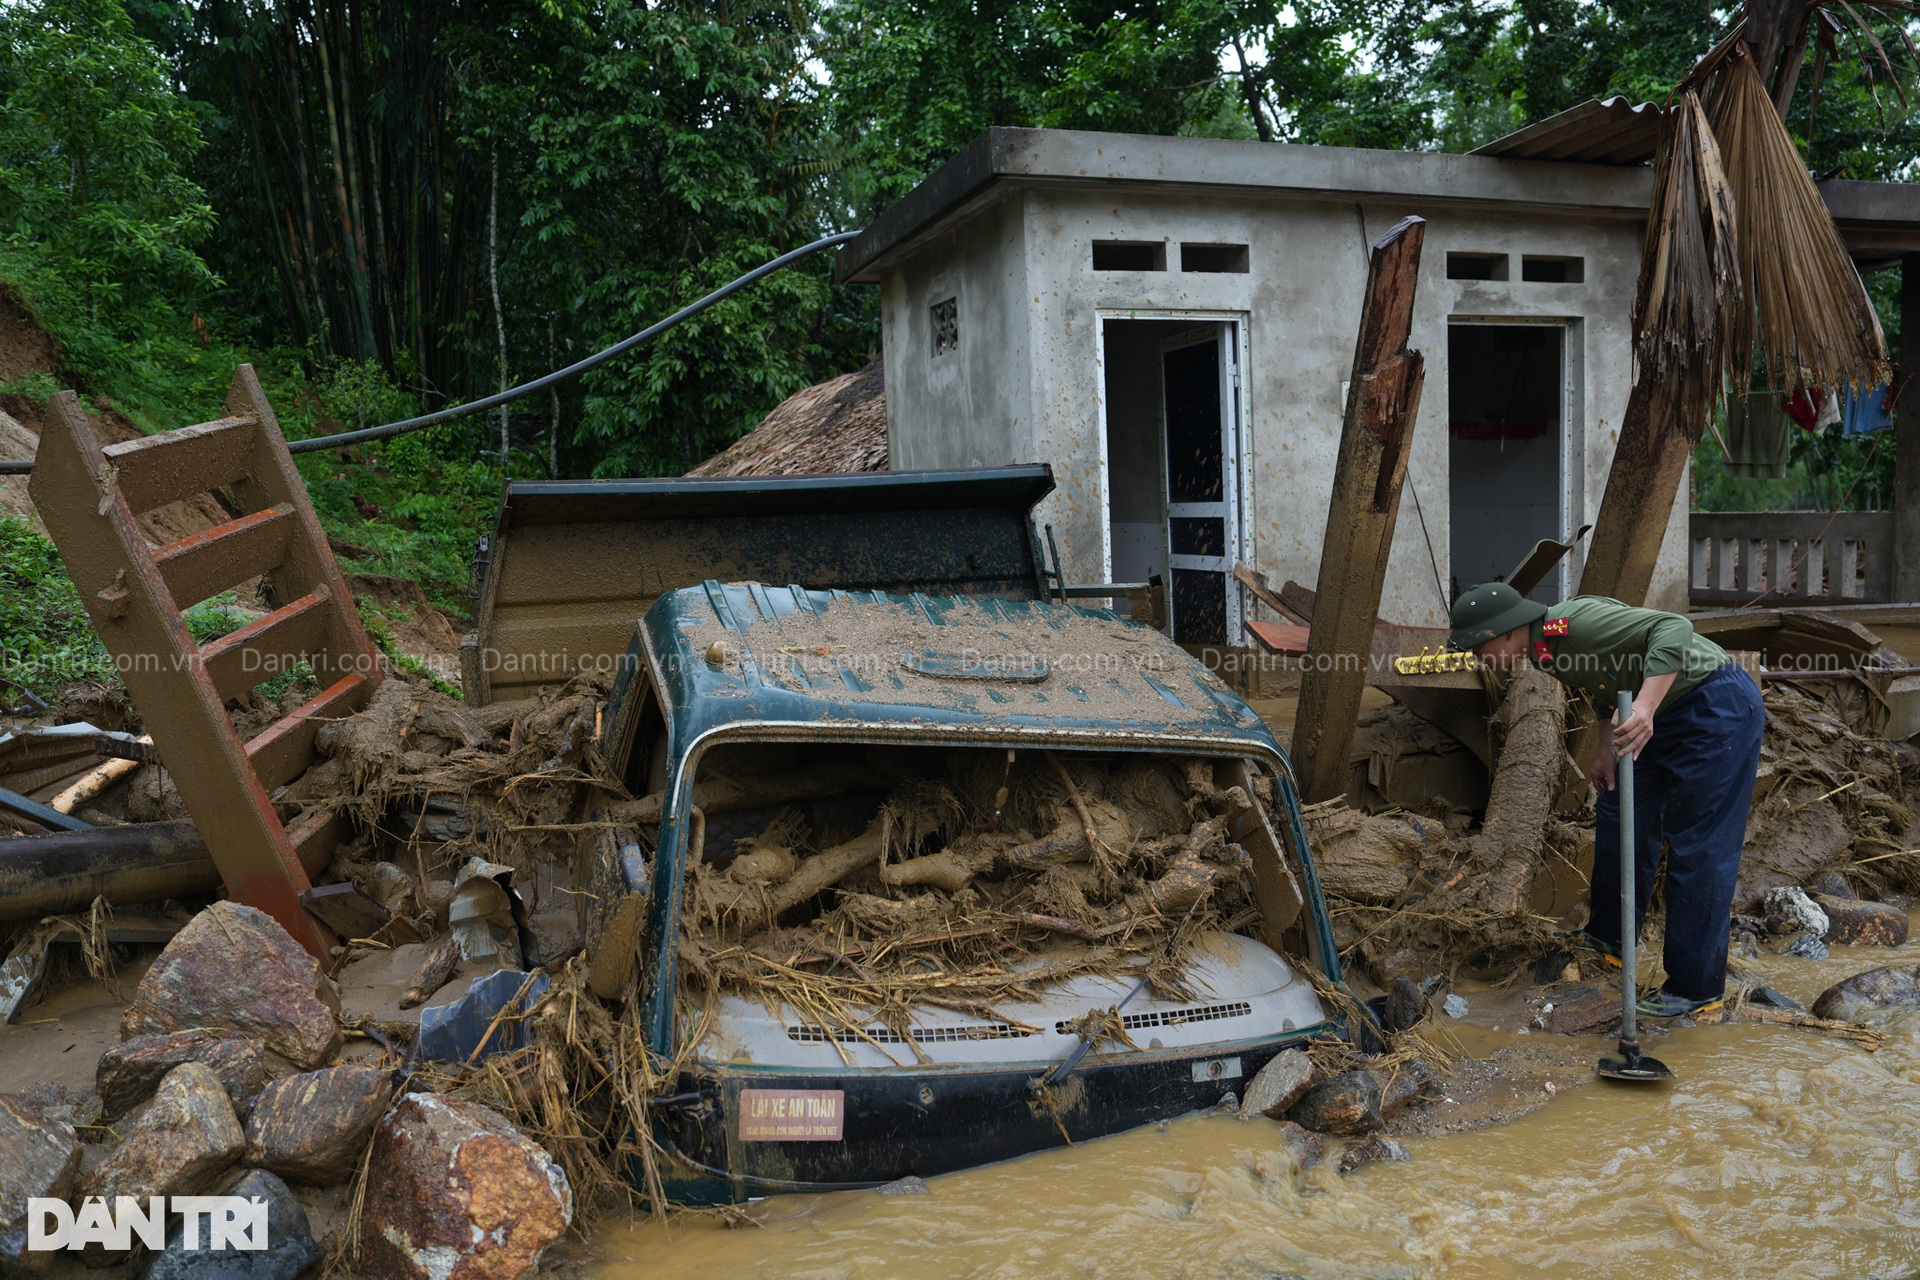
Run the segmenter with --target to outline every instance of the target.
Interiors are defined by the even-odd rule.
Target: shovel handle
[[[1635,826],[1634,759],[1632,751],[1618,757],[1616,768],[1618,793],[1620,878],[1620,935],[1622,970],[1622,1044],[1637,1042],[1636,1008],[1637,1004],[1637,874],[1634,841]],[[1622,689],[1617,696],[1615,727],[1623,724],[1632,714],[1632,696]],[[1604,750],[1615,750],[1610,738],[1602,745]]]

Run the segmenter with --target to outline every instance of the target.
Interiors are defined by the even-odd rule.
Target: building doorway
[[[1559,324],[1454,324],[1448,330],[1451,591],[1454,598],[1475,584],[1506,577],[1541,539],[1562,537],[1566,531],[1565,328]],[[1551,604],[1566,595],[1564,562],[1532,591],[1532,598]]]
[[[1110,574],[1114,582],[1143,582],[1157,574],[1165,578],[1171,635],[1179,644],[1241,644],[1245,598],[1231,571],[1243,552],[1239,325],[1234,321],[1128,318],[1103,320],[1103,344]]]

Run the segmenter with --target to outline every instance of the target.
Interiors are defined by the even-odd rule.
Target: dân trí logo
[[[268,1203],[264,1198],[231,1196],[185,1196],[140,1198],[119,1196],[110,1209],[103,1197],[87,1197],[77,1210],[62,1199],[33,1197],[27,1201],[27,1250],[32,1251],[80,1250],[91,1244],[113,1251],[130,1250],[136,1238],[150,1250],[159,1251],[165,1246],[170,1213],[182,1216],[182,1246],[185,1251],[212,1250],[258,1251],[268,1249]]]

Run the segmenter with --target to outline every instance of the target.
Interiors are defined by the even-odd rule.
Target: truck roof
[[[965,741],[1032,739],[1097,746],[1280,753],[1260,716],[1201,663],[1160,633],[1102,609],[1031,599],[821,590],[711,581],[663,595],[647,613],[635,638],[656,678],[676,755],[705,733],[733,726],[788,726],[796,736]],[[618,679],[626,684],[642,655],[635,650]],[[617,684],[614,704],[628,702]]]

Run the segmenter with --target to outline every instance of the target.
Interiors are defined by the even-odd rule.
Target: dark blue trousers
[[[1636,937],[1648,911],[1660,863],[1662,841],[1667,844],[1665,962],[1667,991],[1694,1001],[1715,998],[1724,992],[1731,906],[1755,781],[1764,725],[1763,701],[1753,679],[1740,667],[1729,663],[1693,690],[1655,715],[1653,736],[1635,763],[1636,837]],[[1597,800],[1597,828],[1588,931],[1602,941],[1618,945],[1621,894],[1618,790],[1603,792]]]

